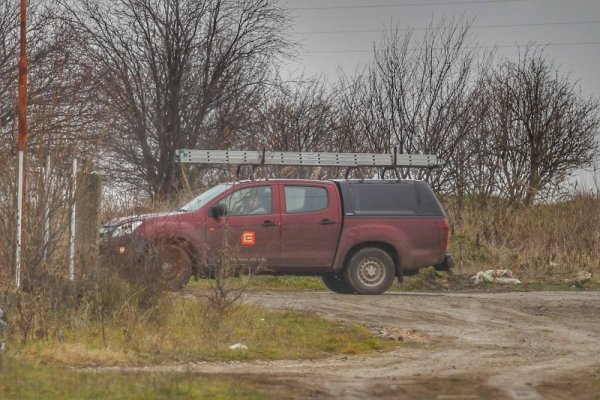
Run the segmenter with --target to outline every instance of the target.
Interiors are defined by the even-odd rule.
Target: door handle
[[[336,223],[337,222],[327,219],[322,219],[320,222],[320,224],[325,225],[331,225]]]
[[[278,222],[272,222],[274,221],[266,220],[268,221],[264,221],[261,225],[264,227],[271,227],[279,225],[276,223]]]

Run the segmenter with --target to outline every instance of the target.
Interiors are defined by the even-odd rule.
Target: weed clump
[[[400,287],[403,290],[439,290],[448,289],[449,285],[449,277],[448,273],[435,270],[434,266],[420,269],[416,275],[405,277]]]
[[[47,268],[38,270],[36,274],[26,275],[21,288],[17,290],[14,286],[4,282],[0,288],[0,302],[7,315],[7,323],[6,336],[9,341],[24,344],[33,339],[55,339],[61,341],[65,331],[85,329],[95,325],[98,329],[98,336],[106,343],[106,325],[119,325],[129,339],[133,339],[130,334],[135,330],[135,326],[152,317],[153,312],[164,296],[164,291],[158,290],[156,286],[142,284],[124,279],[117,269],[117,265],[98,263],[95,268],[91,268],[76,280],[72,280],[54,270]]]

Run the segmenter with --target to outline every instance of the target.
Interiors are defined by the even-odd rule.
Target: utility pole
[[[25,156],[27,141],[27,69],[26,38],[26,0],[21,0],[20,5],[20,48],[19,69],[18,92],[18,141],[17,145],[18,155],[18,166],[17,223],[17,234],[15,264],[15,276],[17,290],[21,286],[21,260],[23,244],[23,215],[25,211],[26,201]]]
[[[76,189],[77,177],[77,158],[73,158],[72,183],[72,197],[71,216],[70,239],[69,264],[69,278],[72,282],[75,277],[75,248],[76,226],[76,220],[77,216],[76,211],[76,195],[77,187]]]

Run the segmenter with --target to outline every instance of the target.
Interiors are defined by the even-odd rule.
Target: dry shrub
[[[7,314],[8,331],[7,335],[9,340],[25,343],[31,339],[39,339],[52,338],[61,340],[62,331],[68,328],[77,330],[85,327],[98,326],[104,343],[107,341],[105,327],[108,325],[121,327],[126,339],[131,340],[134,329],[149,319],[164,295],[164,291],[157,290],[155,286],[126,281],[117,270],[119,266],[114,264],[98,264],[86,274],[81,276],[75,281],[69,280],[66,276],[50,271],[26,279],[22,288],[17,291],[14,286],[5,283],[0,289],[0,304]]]
[[[225,220],[223,224],[221,246],[217,249],[209,250],[209,264],[198,266],[202,275],[210,278],[210,286],[201,296],[205,301],[205,305],[202,309],[202,319],[204,324],[217,328],[222,320],[239,302],[248,285],[248,280],[234,280],[229,278],[238,276],[242,273],[252,276],[259,267],[250,267],[242,263],[240,259],[239,248],[236,244],[237,240],[231,240],[235,234],[231,232]],[[131,287],[137,287],[136,301],[140,303],[139,309],[145,315],[143,308],[152,309],[166,291],[176,289],[161,281],[161,249],[174,243],[167,239],[152,242],[139,259],[124,261],[119,257],[111,258],[103,257],[103,263],[115,266],[121,277],[125,279]],[[192,194],[188,192],[182,193],[168,200],[154,201],[133,196],[119,196],[103,203],[103,220],[107,221],[118,216],[144,214],[176,209],[191,198]]]
[[[97,235],[97,228],[90,215],[80,225],[88,224],[88,241],[82,240],[82,229],[78,229],[75,280],[69,280],[69,236],[71,205],[85,194],[79,181],[75,192],[71,176],[71,162],[77,153],[74,148],[53,148],[50,178],[46,177],[46,152],[33,150],[28,154],[27,171],[27,204],[23,222],[24,230],[24,242],[21,267],[21,288],[15,288],[16,176],[13,157],[6,154],[0,155],[0,262],[0,307],[7,312],[7,342],[25,342],[32,339],[59,338],[65,328],[100,323],[104,332],[104,324],[119,324],[129,326],[141,318],[147,318],[164,293],[146,282],[127,282],[118,272],[121,266],[111,260],[98,260],[96,245],[92,243]],[[80,158],[80,176],[93,169],[93,165]],[[49,221],[49,230],[45,229],[46,216]]]
[[[578,193],[568,200],[549,204],[539,204],[528,208],[518,205],[509,205],[498,199],[488,200],[485,205],[480,202],[467,202],[461,210],[449,201],[447,207],[452,229],[450,248],[457,262],[457,271],[469,273],[487,269],[511,269],[521,277],[544,277],[550,280],[567,276],[578,270],[584,270],[600,274],[600,211],[600,196],[592,193]]]
[[[241,264],[239,247],[230,240],[233,234],[227,224],[223,223],[222,235],[220,248],[216,252],[216,257],[213,258],[215,264],[207,268],[211,272],[212,278],[209,290],[203,296],[206,300],[206,305],[203,309],[203,318],[209,327],[218,328],[222,320],[234,307],[241,299],[248,286],[248,281],[233,280],[229,278],[237,276],[242,272],[247,273],[249,277],[256,271],[252,268]]]

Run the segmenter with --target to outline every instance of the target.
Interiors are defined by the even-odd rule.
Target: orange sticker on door
[[[255,245],[255,232],[253,231],[243,231],[241,237],[241,244],[245,246],[251,246]]]

